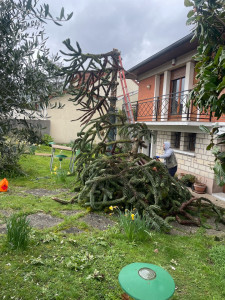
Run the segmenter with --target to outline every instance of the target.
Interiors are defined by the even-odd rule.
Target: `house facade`
[[[155,132],[156,142],[150,141],[147,149],[141,150],[151,157],[163,154],[163,141],[170,141],[178,161],[178,173],[192,174],[196,176],[199,181],[206,184],[208,193],[214,193],[223,192],[223,188],[218,186],[215,182],[213,168],[214,157],[211,152],[206,150],[207,145],[210,144],[210,136],[202,132],[199,128],[200,124],[211,128],[216,122],[225,127],[225,118],[222,117],[218,120],[206,112],[201,113],[192,103],[187,107],[188,96],[196,83],[195,72],[195,62],[192,57],[196,53],[197,45],[197,41],[191,42],[192,33],[133,67],[128,71],[134,74],[139,82],[139,90],[137,103],[132,103],[136,109],[136,122],[144,122]]]

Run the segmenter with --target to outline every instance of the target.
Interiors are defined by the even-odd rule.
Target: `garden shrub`
[[[54,139],[48,134],[44,134],[41,139],[41,144],[43,144],[47,146],[49,146],[49,143],[54,141]]]
[[[190,186],[195,182],[196,178],[194,175],[190,174],[186,174],[182,176],[180,180],[185,186]]]
[[[18,175],[22,173],[21,169],[19,165],[19,161],[20,155],[24,152],[25,144],[22,142],[17,141],[12,139],[4,139],[6,140],[1,140],[0,147],[0,176],[3,177],[13,177]]]

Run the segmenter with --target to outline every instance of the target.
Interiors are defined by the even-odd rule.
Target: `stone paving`
[[[38,213],[30,215],[26,218],[30,221],[31,228],[32,227],[39,229],[42,229],[52,227],[59,224],[59,223],[63,222],[63,219],[51,216],[50,214],[41,213]]]

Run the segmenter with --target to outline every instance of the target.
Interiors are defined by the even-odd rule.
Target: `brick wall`
[[[151,77],[144,79],[140,81],[139,86],[138,100],[142,100],[147,99],[154,97],[155,81],[155,76],[151,76]],[[149,88],[146,87],[149,86]]]

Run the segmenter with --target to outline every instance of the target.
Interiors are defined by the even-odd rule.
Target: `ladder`
[[[134,118],[133,112],[132,108],[129,94],[126,81],[124,70],[123,68],[121,56],[119,56],[119,64],[121,68],[119,70],[119,75],[123,92],[124,100],[124,105],[127,118],[128,122],[131,123],[135,123]]]

